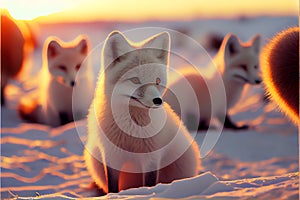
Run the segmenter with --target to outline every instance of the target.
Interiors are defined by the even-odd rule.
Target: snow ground
[[[249,87],[247,92],[239,104],[232,112],[234,122],[250,124],[251,130],[241,131],[224,130],[216,145],[210,153],[202,159],[202,169],[197,177],[176,181],[170,184],[159,184],[150,188],[143,187],[130,189],[116,194],[108,194],[97,199],[156,199],[173,198],[196,199],[299,199],[299,160],[298,129],[287,120],[283,114],[279,113],[273,103],[265,103],[262,96],[263,90],[259,87]],[[81,140],[84,136],[78,134],[74,123],[55,128],[22,122],[18,117],[15,110],[18,98],[26,92],[20,83],[12,82],[8,90],[8,108],[2,108],[1,113],[1,198],[10,198],[17,197],[25,199],[29,197],[36,197],[48,199],[70,199],[97,196],[97,191],[88,187],[92,180],[85,167],[82,155],[84,147]],[[201,42],[206,34],[210,32],[217,32],[223,34],[233,31],[243,39],[249,39],[253,34],[261,33],[265,41],[277,32],[287,27],[298,24],[297,17],[268,18],[264,17],[244,20],[200,20],[189,23],[183,22],[154,22],[143,24],[126,24],[108,25],[93,29],[86,25],[71,25],[56,34],[63,39],[73,39],[77,34],[84,32],[91,38],[93,46],[102,41],[109,32],[114,29],[124,30],[144,26],[161,26],[173,29],[186,29],[191,37]],[[40,26],[41,42],[49,35],[55,34],[56,29],[51,26]],[[36,51],[33,56],[31,73],[34,74],[41,65],[40,51]],[[195,138],[200,146],[205,134],[200,131]],[[85,129],[85,120],[76,123],[77,128]],[[195,52],[189,52],[192,56]]]

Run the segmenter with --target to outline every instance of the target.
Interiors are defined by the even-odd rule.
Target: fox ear
[[[53,58],[57,56],[60,53],[61,49],[61,45],[55,40],[53,40],[49,42],[47,50],[47,57],[49,58]]]
[[[77,47],[80,53],[84,55],[87,55],[88,51],[88,43],[86,38],[85,38],[81,39],[82,40],[78,43]]]
[[[258,35],[255,35],[251,41],[253,50],[255,51],[255,53],[259,54],[260,49],[261,37],[261,36],[257,34]]]
[[[241,49],[241,45],[238,38],[236,38],[238,37],[232,34],[229,35],[228,34],[224,40],[224,42],[226,42],[225,50],[225,54],[226,54],[230,56],[232,56],[239,52]]]
[[[153,49],[152,54],[163,62],[163,63],[168,64],[169,53],[170,47],[170,36],[168,32],[163,32],[154,36],[147,41],[143,46],[145,48],[149,48]],[[154,50],[155,49],[157,50]]]
[[[110,33],[105,42],[104,47],[102,53],[103,58],[104,62],[104,66],[107,67],[121,56],[133,50],[134,49],[129,43],[125,37],[121,32],[117,31],[112,31],[114,32]]]

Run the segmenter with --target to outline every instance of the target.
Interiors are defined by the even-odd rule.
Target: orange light
[[[14,18],[29,20],[43,16],[40,20],[45,22],[64,21],[72,22],[73,21],[90,21],[94,20],[119,21],[134,21],[157,20],[188,20],[201,17],[229,17],[267,15],[298,15],[298,9],[299,5],[297,1],[293,0],[280,0],[276,1],[272,0],[257,0],[247,1],[233,0],[229,2],[222,0],[213,0],[207,1],[191,0],[183,2],[182,0],[142,0],[104,0],[100,1],[96,0],[88,0],[84,1],[76,0],[67,0],[63,1],[49,0],[3,0],[2,7],[7,8]]]
[[[11,16],[18,20],[31,20],[38,17],[43,16],[44,16],[65,10],[73,5],[78,1],[76,0],[75,1],[69,0],[62,1],[52,0],[2,0],[1,4],[3,5],[1,7],[6,9],[10,12]]]

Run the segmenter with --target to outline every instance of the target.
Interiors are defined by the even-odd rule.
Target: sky
[[[37,18],[42,21],[48,22],[67,21],[94,21],[98,20],[119,21],[132,21],[155,20],[187,20],[202,17],[227,17],[246,16],[269,15],[298,15],[299,11],[299,4],[298,0],[212,0],[0,0],[0,7],[8,9],[12,16],[17,19],[30,20]]]

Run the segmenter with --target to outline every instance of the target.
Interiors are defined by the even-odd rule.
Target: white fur
[[[253,84],[257,84],[257,82],[261,82],[259,66],[259,43],[260,37],[256,36],[246,44],[241,43],[235,35],[228,34],[225,38],[219,51],[213,60],[213,62],[205,69],[210,71],[200,70],[202,78],[196,70],[186,69],[181,70],[183,77],[170,84],[170,88],[178,91],[177,96],[186,97],[191,97],[189,98],[182,98],[180,101],[180,108],[175,102],[174,98],[167,92],[164,97],[165,101],[169,103],[174,110],[178,113],[183,112],[181,115],[183,122],[190,128],[197,128],[198,122],[191,122],[191,116],[199,116],[200,111],[200,120],[208,121],[211,119],[217,119],[223,122],[228,110],[234,106],[241,96],[243,90],[246,83]],[[247,65],[247,70],[244,70],[240,65]],[[213,65],[217,66],[217,70],[213,71],[214,67]],[[190,83],[192,91],[187,88]],[[206,88],[206,84],[209,89],[208,91]],[[211,111],[210,109],[211,105],[213,106]],[[195,106],[199,103],[199,107]]]
[[[104,75],[99,77],[94,99],[89,111],[88,120],[88,140],[84,155],[87,167],[97,185],[106,192],[116,192],[122,189],[147,185],[149,180],[147,173],[153,171],[158,171],[155,180],[150,184],[155,184],[159,182],[170,182],[176,179],[190,177],[196,175],[199,169],[199,148],[168,104],[157,105],[153,103],[153,98],[161,98],[166,84],[166,77],[169,53],[147,49],[148,48],[158,48],[169,52],[169,36],[166,32],[157,35],[137,45],[130,42],[119,32],[113,32],[108,37],[103,48],[102,63],[106,69]],[[117,184],[117,189],[109,190],[108,181]],[[123,54],[127,55],[111,65],[112,61]],[[138,78],[141,83],[136,82],[132,78]],[[135,51],[128,54],[128,51]]]

